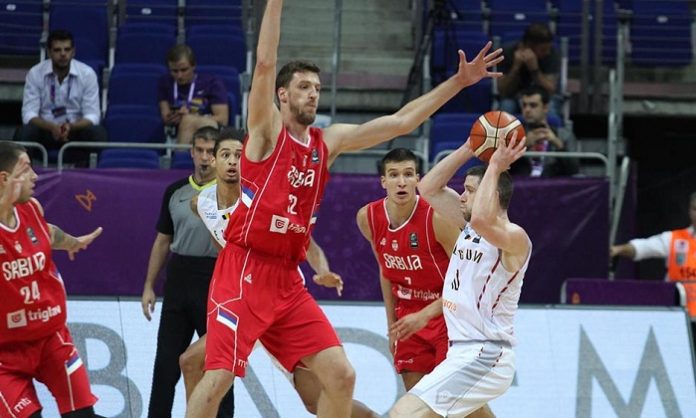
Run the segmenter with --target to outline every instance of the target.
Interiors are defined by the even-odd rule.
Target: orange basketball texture
[[[525,132],[521,123],[515,116],[503,111],[489,111],[479,117],[472,127],[470,133],[470,144],[475,155],[484,162],[488,162],[498,146],[498,140],[502,130],[505,136],[506,143],[509,143],[515,131],[517,131],[517,142],[523,140],[525,136]]]

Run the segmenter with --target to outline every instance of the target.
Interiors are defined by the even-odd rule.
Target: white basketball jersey
[[[198,213],[207,228],[211,233],[216,241],[224,248],[226,242],[224,238],[224,232],[227,227],[230,215],[238,206],[239,198],[230,208],[218,209],[217,196],[217,183],[202,190],[198,197],[197,207]]]
[[[448,267],[443,290],[443,311],[448,331],[448,336],[451,341],[469,341],[473,340],[506,341],[512,345],[516,342],[513,333],[514,316],[517,310],[523,279],[529,263],[529,256],[521,269],[515,272],[508,272],[502,265],[499,250],[479,235],[468,224],[459,236]]]

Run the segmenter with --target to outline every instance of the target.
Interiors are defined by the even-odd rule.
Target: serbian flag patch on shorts
[[[219,322],[236,332],[237,331],[238,317],[234,313],[226,311],[218,307],[217,320]]]
[[[66,363],[66,368],[68,376],[69,375],[73,373],[79,369],[83,364],[83,363],[77,351],[75,351],[70,358]]]

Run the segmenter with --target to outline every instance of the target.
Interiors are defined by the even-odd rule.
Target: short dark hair
[[[504,171],[499,175],[498,184],[499,204],[502,209],[507,210],[509,206],[514,189],[512,179],[508,171]],[[482,179],[487,169],[487,165],[479,165],[467,169],[466,176],[473,176]]]
[[[524,96],[528,97],[536,94],[540,95],[543,104],[545,105],[549,103],[550,99],[548,91],[540,86],[536,85],[531,86],[527,87],[522,90],[518,93],[518,97],[520,98]]]
[[[379,174],[383,176],[386,174],[386,163],[396,163],[408,161],[413,161],[416,167],[417,174],[420,172],[420,161],[418,157],[410,150],[405,148],[394,148],[385,155],[381,160],[378,165]]]
[[[242,130],[229,127],[225,127],[220,130],[219,135],[215,142],[213,153],[213,155],[216,155],[220,145],[223,141],[232,140],[238,141],[243,144],[246,139],[246,133]]]
[[[192,139],[192,146],[195,146],[196,139],[200,139],[206,141],[217,141],[219,134],[219,129],[215,127],[207,126],[197,129],[194,133]]]
[[[183,58],[186,58],[191,65],[195,67],[196,65],[196,59],[192,49],[188,46],[184,44],[179,44],[169,49],[166,56],[167,64],[177,62]]]
[[[320,72],[320,68],[316,64],[306,61],[291,61],[284,65],[278,72],[276,80],[276,93],[280,87],[287,88],[296,72],[302,72],[300,73],[309,72],[314,73],[318,75]]]
[[[552,42],[553,38],[552,32],[547,24],[539,22],[530,24],[525,31],[524,36],[523,34],[522,42],[527,45],[536,45],[548,43]]]
[[[58,41],[70,41],[72,47],[74,44],[74,39],[72,33],[69,31],[61,29],[57,29],[50,32],[47,39],[47,47],[49,50],[52,48],[53,42]]]
[[[27,152],[26,148],[23,146],[14,142],[8,141],[0,141],[0,171],[11,172],[14,168],[21,154]]]

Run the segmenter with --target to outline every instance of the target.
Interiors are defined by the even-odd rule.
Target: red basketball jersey
[[[50,236],[48,225],[34,202],[29,202],[15,205],[15,216],[18,224],[12,230],[0,224],[0,262],[4,279],[0,287],[3,301],[0,305],[0,343],[32,340],[42,338],[60,329],[66,322],[66,294],[62,280],[52,260]]]
[[[377,254],[384,278],[392,282],[392,291],[400,304],[422,306],[426,305],[441,296],[442,288],[449,261],[449,253],[437,242],[432,225],[433,209],[425,200],[419,197],[409,220],[396,229],[391,228],[386,209],[386,198],[370,203],[367,212],[368,223],[372,234],[372,241]]]
[[[323,132],[317,128],[310,128],[308,144],[304,144],[292,137],[284,127],[280,132],[275,148],[269,157],[259,162],[253,162],[247,159],[243,149],[240,164],[241,183],[242,191],[240,198],[241,203],[232,215],[225,236],[227,242],[248,248],[292,262],[299,262],[304,260],[311,230],[316,220],[316,215],[328,177],[328,151],[323,139]]]

